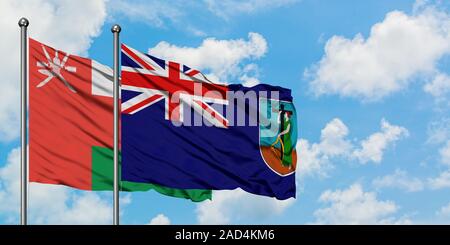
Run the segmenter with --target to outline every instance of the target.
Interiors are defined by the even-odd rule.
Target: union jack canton
[[[138,92],[136,96],[123,102],[121,110],[123,114],[134,114],[162,100],[165,100],[165,119],[173,121],[183,122],[183,105],[187,105],[202,116],[206,120],[216,127],[228,128],[228,121],[223,115],[210,105],[211,103],[223,105],[229,104],[226,97],[227,86],[212,83],[200,72],[185,65],[172,61],[168,61],[137,51],[132,48],[122,44],[122,74],[121,83],[122,90]]]

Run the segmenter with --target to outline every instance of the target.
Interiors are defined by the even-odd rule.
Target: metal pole
[[[20,215],[20,225],[27,225],[27,192],[28,190],[27,167],[27,104],[27,50],[28,43],[27,36],[27,28],[30,22],[25,18],[21,18],[18,23],[20,27],[21,31],[21,49],[20,53],[21,61],[21,86],[21,124],[20,122],[21,130],[21,187],[20,191],[21,193],[21,197],[20,204],[21,202]]]
[[[119,42],[119,34],[121,30],[120,26],[116,24],[111,28],[114,38],[113,44],[114,62],[113,84],[114,114],[114,177],[114,183],[113,194],[114,198],[113,203],[113,225],[119,225],[119,98],[120,89],[119,78],[119,53],[120,49]]]

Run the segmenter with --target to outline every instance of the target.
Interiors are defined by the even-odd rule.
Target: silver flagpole
[[[119,53],[120,49],[119,42],[119,34],[121,30],[120,26],[116,24],[111,28],[114,38],[113,44],[114,60],[114,72],[113,76],[114,82],[113,94],[114,104],[114,184],[113,193],[114,197],[113,206],[113,225],[119,225],[119,98],[120,91],[119,76]]]
[[[27,167],[27,114],[27,50],[28,43],[27,36],[27,29],[29,22],[27,19],[22,17],[19,21],[18,24],[21,30],[21,49],[20,53],[21,61],[21,121],[21,175],[21,195],[20,224],[22,225],[27,225],[27,192],[28,190]]]

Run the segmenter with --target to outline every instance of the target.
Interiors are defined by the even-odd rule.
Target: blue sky
[[[2,54],[18,58],[18,18],[23,15],[31,18],[30,35],[63,50],[89,57],[111,66],[112,35],[109,28],[116,22],[122,26],[121,41],[139,50],[182,61],[199,69],[219,80],[231,83],[267,83],[292,89],[299,122],[299,166],[297,170],[298,199],[281,202],[236,191],[218,191],[214,193],[213,201],[197,204],[188,201],[162,196],[153,191],[123,195],[122,224],[199,224],[289,224],[322,223],[326,224],[433,223],[450,223],[450,217],[450,21],[450,4],[444,1],[384,0],[344,1],[307,0],[253,1],[174,1],[169,4],[164,1],[88,1],[82,8],[67,1],[40,1],[34,3],[5,1],[0,4],[0,26],[8,32],[7,38],[0,41]],[[107,193],[86,193],[68,188],[35,185],[35,203],[31,192],[31,223],[108,223],[110,219],[111,195]],[[0,130],[0,204],[0,223],[17,223],[18,218],[14,174],[17,168],[18,126],[17,88],[18,60],[2,64],[7,79],[1,82],[8,92],[1,95],[0,118],[4,125]],[[215,59],[222,52],[229,55]]]

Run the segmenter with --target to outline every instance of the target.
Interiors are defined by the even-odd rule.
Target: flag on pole
[[[295,182],[297,125],[296,114],[289,89],[262,84],[249,88],[238,84],[226,85],[212,83],[199,71],[179,63],[158,58],[141,52],[122,44],[122,115],[122,180],[146,183],[155,183],[175,188],[213,189],[218,190],[240,188],[251,193],[284,199],[295,197]]]
[[[64,185],[83,190],[113,190],[113,123],[112,72],[110,68],[90,59],[68,54],[50,47],[30,38],[29,43],[29,142],[29,181],[34,182]],[[169,188],[149,183],[135,183],[127,181],[122,181],[119,188],[123,191],[145,191],[153,189],[165,195],[186,198],[196,201],[211,199],[211,190],[186,190]]]

